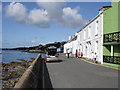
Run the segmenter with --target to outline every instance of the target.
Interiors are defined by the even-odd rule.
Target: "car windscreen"
[[[57,50],[55,49],[48,49],[48,55],[55,56],[55,55],[57,52]]]

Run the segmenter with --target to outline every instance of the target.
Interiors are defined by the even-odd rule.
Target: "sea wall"
[[[43,84],[42,86],[43,82],[42,84],[43,81],[42,79],[43,77],[43,58],[42,60],[41,55],[40,53],[29,67],[24,73],[17,83],[16,84],[14,88],[20,88],[18,89],[27,88],[42,88]]]

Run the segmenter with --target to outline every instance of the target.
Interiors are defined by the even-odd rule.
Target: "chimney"
[[[69,40],[72,40],[72,36],[69,36]]]
[[[89,22],[90,24],[90,20],[89,19],[86,23],[86,26]]]

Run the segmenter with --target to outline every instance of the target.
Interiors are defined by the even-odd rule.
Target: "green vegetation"
[[[62,51],[63,49],[63,47],[66,42],[67,41],[63,41],[61,42],[57,42],[49,43],[45,45],[40,44],[36,46],[27,47],[23,47],[13,48],[4,48],[1,50],[22,50],[30,52],[29,51],[31,52],[30,50],[36,50],[36,51],[39,50],[42,52],[46,52],[47,48],[51,46],[53,46],[61,49]],[[33,53],[34,51],[32,51]]]

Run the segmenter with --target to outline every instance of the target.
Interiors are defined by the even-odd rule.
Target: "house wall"
[[[66,53],[66,49],[70,48],[70,43],[68,42],[69,43],[65,43],[64,46],[64,53]]]
[[[120,0],[118,3],[118,30],[120,33]],[[118,54],[118,55],[115,56],[120,56],[120,44],[119,44],[117,49],[118,51],[117,50]],[[120,35],[119,34],[119,36],[120,36]]]
[[[104,18],[103,23],[104,27],[102,28],[104,29],[103,34],[111,33],[114,32],[118,32],[118,25],[119,27],[118,22],[118,9],[119,5],[118,2],[114,2],[113,1],[112,6],[113,7],[109,8],[103,12],[104,16],[102,17]]]
[[[111,54],[111,47],[112,46],[108,45],[103,47],[103,51],[105,56],[110,56]]]
[[[105,55],[110,56],[111,54],[111,50],[112,52],[111,48],[113,45],[113,55],[116,56],[120,56],[120,44],[116,43],[117,44],[113,44],[109,43],[108,45],[103,45],[103,34],[106,34],[120,31],[120,1],[118,2],[114,2],[112,3],[112,7],[107,9],[108,10],[103,11],[103,13],[101,13],[96,17],[88,24],[83,28],[75,35],[77,35],[77,39],[68,43],[65,44],[64,47],[72,48],[72,52],[74,55],[77,48],[78,52],[80,48],[80,52],[83,52],[83,56],[88,58],[92,58],[91,55],[92,57],[92,52],[96,52],[98,56],[97,60],[101,63],[103,63],[103,55]]]
[[[118,3],[118,31],[120,31],[120,0]]]
[[[64,54],[67,48],[72,48],[72,53],[75,54],[77,48],[78,52],[80,48],[80,52],[83,52],[83,57],[92,58],[90,59],[94,58],[90,56],[92,56],[92,52],[96,53],[94,52],[96,52],[98,56],[97,61],[101,63],[103,63],[103,50],[102,52],[103,48],[102,50],[103,38],[103,33],[102,35],[103,31],[103,15],[102,13],[97,16],[88,24],[75,35],[77,35],[77,39],[73,41],[69,41],[71,42],[65,44],[64,47]]]
[[[110,54],[112,53],[111,50],[111,45],[108,45],[103,46],[103,53],[104,51],[103,55],[108,56],[120,56],[120,44],[114,44],[116,45],[112,45],[113,47],[113,55]]]
[[[99,16],[94,19],[91,23],[84,28],[78,33],[78,37],[81,37],[79,38],[78,39],[78,49],[79,47],[82,52],[83,52],[83,56],[88,58],[92,58],[91,55],[92,57],[92,52],[96,52],[98,56],[98,59],[97,60],[101,63],[103,63],[103,56],[102,58],[103,53],[102,49],[103,39],[102,40],[103,36],[102,34],[103,30],[103,14],[100,14]]]
[[[72,42],[73,47],[72,45],[73,50],[72,53],[75,54],[76,52],[77,49],[78,51],[78,47],[77,40],[73,41]]]
[[[114,45],[114,56],[120,56],[120,45]]]
[[[104,15],[103,18],[103,34],[107,34],[115,32],[120,32],[120,1],[118,2],[112,2],[112,7],[104,11],[103,14]],[[103,50],[103,54],[108,56],[113,56],[114,55],[115,56],[120,56],[120,43],[113,43],[115,44],[111,43],[108,43],[108,45],[104,45],[103,47],[104,49]],[[113,46],[113,55],[112,55],[110,54],[112,53],[111,50],[111,46]]]

